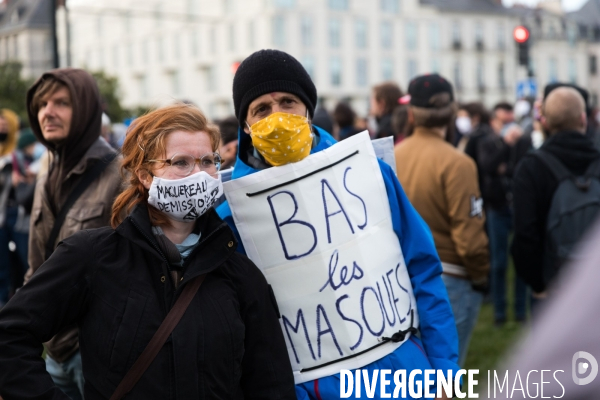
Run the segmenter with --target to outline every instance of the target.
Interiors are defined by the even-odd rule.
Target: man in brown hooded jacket
[[[51,155],[49,169],[38,177],[32,209],[28,257],[30,268],[25,277],[26,282],[44,262],[60,241],[80,230],[108,226],[113,202],[120,190],[119,160],[114,158],[115,150],[100,137],[102,112],[100,94],[94,78],[83,69],[64,68],[45,72],[27,92],[27,105],[30,124],[39,141],[47,147]],[[46,344],[47,353],[46,366],[56,385],[72,399],[83,399],[83,380],[77,326],[71,326],[62,331]],[[70,195],[81,182],[81,180],[93,180],[70,207],[53,243],[48,243],[57,217],[65,206]],[[95,177],[86,173],[99,163],[108,163],[100,171],[100,175]]]

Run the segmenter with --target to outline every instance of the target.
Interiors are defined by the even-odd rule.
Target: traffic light
[[[529,44],[530,32],[525,26],[519,26],[514,29],[513,36],[518,48],[518,55],[519,65],[529,66]]]

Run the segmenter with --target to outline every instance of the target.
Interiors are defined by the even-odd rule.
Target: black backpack
[[[553,195],[551,204],[547,219],[545,237],[544,268],[544,281],[547,285],[556,275],[565,262],[578,258],[576,245],[587,230],[595,220],[600,210],[600,158],[591,163],[583,176],[576,177],[566,168],[558,158],[545,151],[536,151],[531,154],[544,163],[558,180],[558,186]]]

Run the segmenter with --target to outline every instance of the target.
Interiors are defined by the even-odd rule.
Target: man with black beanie
[[[324,130],[312,124],[317,97],[317,91],[309,75],[299,62],[289,54],[276,50],[262,50],[252,54],[241,63],[234,78],[233,87],[233,101],[240,128],[238,156],[231,179],[240,178],[267,169],[301,161],[311,154],[327,149],[335,144],[335,140]],[[392,169],[382,162],[378,162],[386,188],[392,219],[399,227],[395,230],[411,280],[419,313],[420,337],[412,336],[385,356],[360,367],[372,374],[374,369],[388,368],[410,370],[431,368],[457,371],[458,350],[456,330],[447,294],[441,279],[441,267],[427,226],[409,203]],[[301,400],[320,398],[340,398],[340,368],[326,370],[336,374],[323,373],[318,379],[305,381],[297,376],[296,395]],[[217,208],[217,212],[230,226],[238,238],[240,237],[234,221],[229,203],[225,202]],[[294,356],[291,352],[290,357],[296,374],[302,375]],[[352,344],[342,343],[339,349],[352,354]],[[356,203],[357,210],[348,210],[349,214],[364,212],[360,203]],[[245,253],[244,243],[239,239],[238,251]],[[342,359],[328,362],[334,366]],[[288,351],[292,351],[293,343],[288,343]],[[348,319],[337,322],[343,324],[348,324]],[[320,336],[312,338],[320,343]],[[299,306],[308,308],[308,303]],[[368,354],[361,359],[369,359]],[[273,224],[272,220],[263,223]]]

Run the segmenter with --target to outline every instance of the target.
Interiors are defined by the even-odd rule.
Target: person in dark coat
[[[235,251],[237,244],[232,232],[211,207],[223,188],[217,173],[220,165],[218,132],[196,107],[179,104],[158,110],[136,120],[124,143],[122,168],[129,182],[114,204],[110,227],[80,231],[61,242],[54,253],[0,312],[0,396],[6,399],[68,399],[55,385],[45,369],[42,343],[73,322],[78,324],[86,400],[108,399],[143,351],[182,292],[197,277],[205,274],[205,279],[167,341],[126,399],[295,399],[293,374],[278,319],[277,305],[262,273],[249,259]]]
[[[487,217],[487,229],[490,242],[491,272],[491,290],[494,307],[494,318],[496,326],[502,326],[507,320],[507,290],[506,285],[508,265],[509,245],[509,238],[513,223],[512,198],[512,161],[518,141],[522,136],[522,130],[514,121],[512,106],[500,102],[494,109],[490,123],[494,132],[483,137],[478,141],[477,156],[477,161],[480,174],[480,184]],[[527,314],[527,287],[517,276],[515,280],[514,302],[516,322],[525,322]]]
[[[344,102],[339,102],[336,106],[333,113],[334,120],[338,128],[337,135],[338,140],[343,140],[363,131],[355,125],[356,118],[356,114],[352,108],[348,103]]]
[[[392,125],[392,116],[395,108],[399,107],[398,101],[403,95],[403,94],[400,88],[396,83],[390,82],[386,82],[373,87],[370,105],[370,113],[375,117],[377,124],[376,138],[380,138],[392,136],[396,139],[397,134]]]
[[[512,248],[512,253],[517,274],[533,289],[535,298],[545,298],[547,288],[544,279],[544,263],[546,224],[553,196],[559,183],[550,170],[537,158],[528,154],[523,159],[515,172],[513,183],[515,223],[515,230]],[[549,137],[538,151],[551,153],[570,171],[576,176],[583,175],[591,163],[600,157],[600,152],[596,150],[592,141],[585,133],[587,124],[585,112],[585,104],[582,97],[575,89],[568,87],[560,87],[552,91],[545,100],[542,109],[542,123]]]

